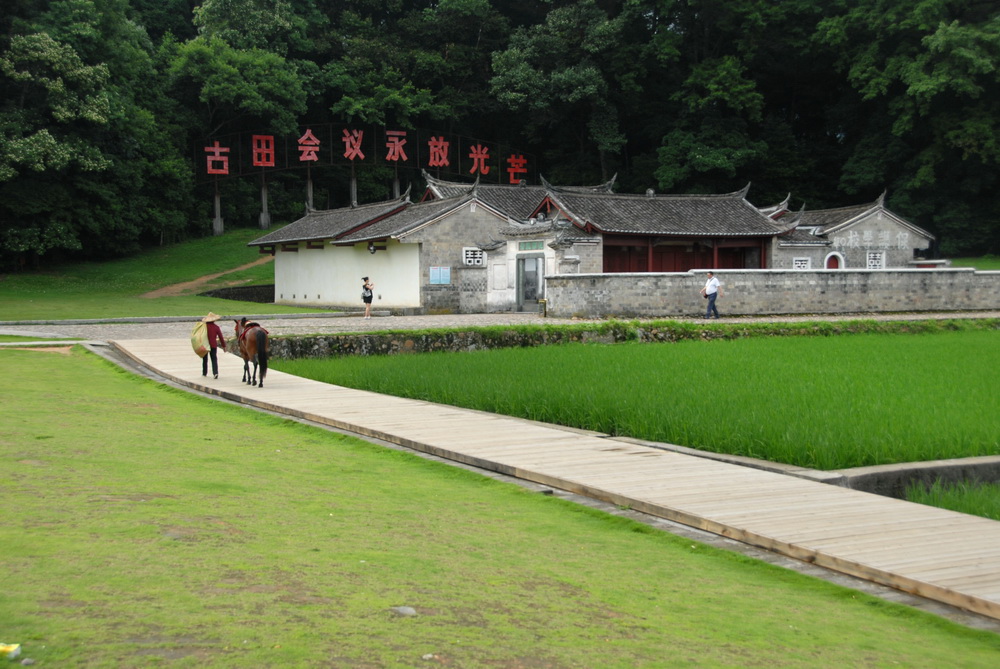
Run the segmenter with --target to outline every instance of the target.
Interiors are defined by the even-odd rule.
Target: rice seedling
[[[770,337],[657,344],[570,344],[537,348],[379,357],[275,361],[277,369],[331,383],[655,441],[827,470],[879,464],[1000,454],[1000,398],[994,391],[993,372],[1000,362],[1000,331],[968,331],[913,335],[865,334],[847,337]]]
[[[910,501],[1000,521],[1000,483],[982,483],[965,481],[957,483],[946,483],[936,480],[929,487],[917,481],[906,488],[906,499]]]

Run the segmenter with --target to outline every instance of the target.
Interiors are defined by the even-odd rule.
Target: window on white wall
[[[483,250],[475,247],[465,247],[462,249],[463,257],[463,264],[469,266],[477,266],[482,267],[486,265],[486,255]]]
[[[796,270],[807,270],[811,269],[811,258],[806,257],[804,258],[793,258],[792,263],[792,268]]]
[[[884,268],[884,252],[880,251],[869,251],[867,254],[867,267],[869,270],[882,269]]]

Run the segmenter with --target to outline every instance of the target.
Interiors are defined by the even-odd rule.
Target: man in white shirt
[[[707,274],[708,278],[705,285],[700,291],[703,296],[708,299],[708,303],[705,318],[710,318],[713,312],[717,320],[720,317],[716,306],[716,298],[721,295],[722,289],[720,282],[710,270]]]

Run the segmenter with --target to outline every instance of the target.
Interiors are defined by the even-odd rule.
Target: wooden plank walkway
[[[1000,522],[934,508],[794,477],[628,443],[594,433],[345,388],[269,371],[264,389],[241,384],[242,359],[220,352],[220,380],[200,376],[200,363],[184,339],[112,341],[123,354],[175,382],[251,406],[303,418],[457,461],[631,508],[1000,620]]]

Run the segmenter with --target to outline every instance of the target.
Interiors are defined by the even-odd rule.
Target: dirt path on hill
[[[194,280],[171,285],[145,293],[140,297],[147,298],[174,297],[196,292],[202,287],[211,281],[226,274],[247,269],[269,262],[273,261],[273,256],[265,256],[252,262],[233,269],[218,273],[203,276]],[[225,285],[236,285],[241,282],[233,282]]]

